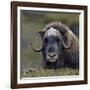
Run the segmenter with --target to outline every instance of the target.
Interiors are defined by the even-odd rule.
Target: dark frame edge
[[[16,25],[17,22],[15,12],[16,14],[16,7],[14,3],[15,2],[11,2],[11,40],[10,44],[11,48],[11,53],[10,51],[11,55],[11,88],[13,89],[17,87],[16,84],[17,86],[17,69],[14,67],[17,67],[17,59],[16,61],[17,55],[17,49],[16,51],[17,45],[17,30],[16,32],[17,23]]]
[[[53,3],[49,3],[35,2],[27,2],[21,1],[23,2],[19,1],[12,1],[10,2],[17,6],[21,6],[30,7],[28,6],[35,7],[42,7],[46,8],[44,7],[50,8],[62,8],[63,6],[64,9],[68,9],[66,8],[71,9],[79,9],[80,10],[81,9],[82,10],[88,6],[84,5],[79,5],[67,4],[63,4]],[[54,7],[52,7],[52,6],[53,6]]]
[[[88,84],[88,57],[87,59],[88,55],[88,33],[87,35],[88,31],[88,27],[87,29],[88,25],[88,6],[85,6],[84,9],[84,23],[85,21],[84,26],[84,67],[85,65],[84,70],[84,80],[85,84]]]
[[[53,86],[51,87],[60,86],[64,86],[73,85],[77,85],[86,84],[84,80],[79,80],[81,81],[71,81],[59,82],[55,82],[45,83],[41,83],[27,84],[19,84],[13,89],[22,88],[32,88],[35,87],[33,88],[40,87],[49,87]]]

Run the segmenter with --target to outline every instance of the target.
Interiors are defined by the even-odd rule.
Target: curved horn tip
[[[72,40],[71,43],[68,47],[64,42],[62,42],[63,44],[63,48],[68,49],[70,49],[71,48],[73,43],[72,44]]]
[[[42,51],[42,48],[44,47],[41,47],[38,49],[33,48],[32,43],[31,41],[31,47],[33,51],[38,52]]]

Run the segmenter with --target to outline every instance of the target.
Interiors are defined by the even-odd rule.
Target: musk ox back
[[[33,50],[37,52],[41,52],[40,51],[42,52],[42,56],[43,58],[42,63],[44,68],[53,68],[57,69],[58,68],[63,67],[78,68],[79,66],[79,43],[78,39],[72,31],[65,25],[60,22],[55,22],[51,23],[45,26],[47,27],[43,28],[45,29],[39,32],[40,36],[41,35],[43,43],[42,47],[38,49],[34,49],[31,42],[31,45]]]

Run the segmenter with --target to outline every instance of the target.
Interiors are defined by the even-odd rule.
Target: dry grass
[[[23,75],[23,77],[42,77],[55,76],[61,76],[74,75],[79,75],[79,70],[77,69],[66,68],[63,68],[59,69],[55,69],[57,70],[53,69],[45,69],[47,70],[43,69],[35,70],[30,70],[26,71]]]

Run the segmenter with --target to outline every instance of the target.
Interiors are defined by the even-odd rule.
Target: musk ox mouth
[[[47,56],[47,60],[50,62],[56,62],[56,61],[58,58],[57,54],[55,53],[48,53]]]
[[[47,60],[50,62],[56,62],[57,60],[58,59],[54,59],[52,58]]]

